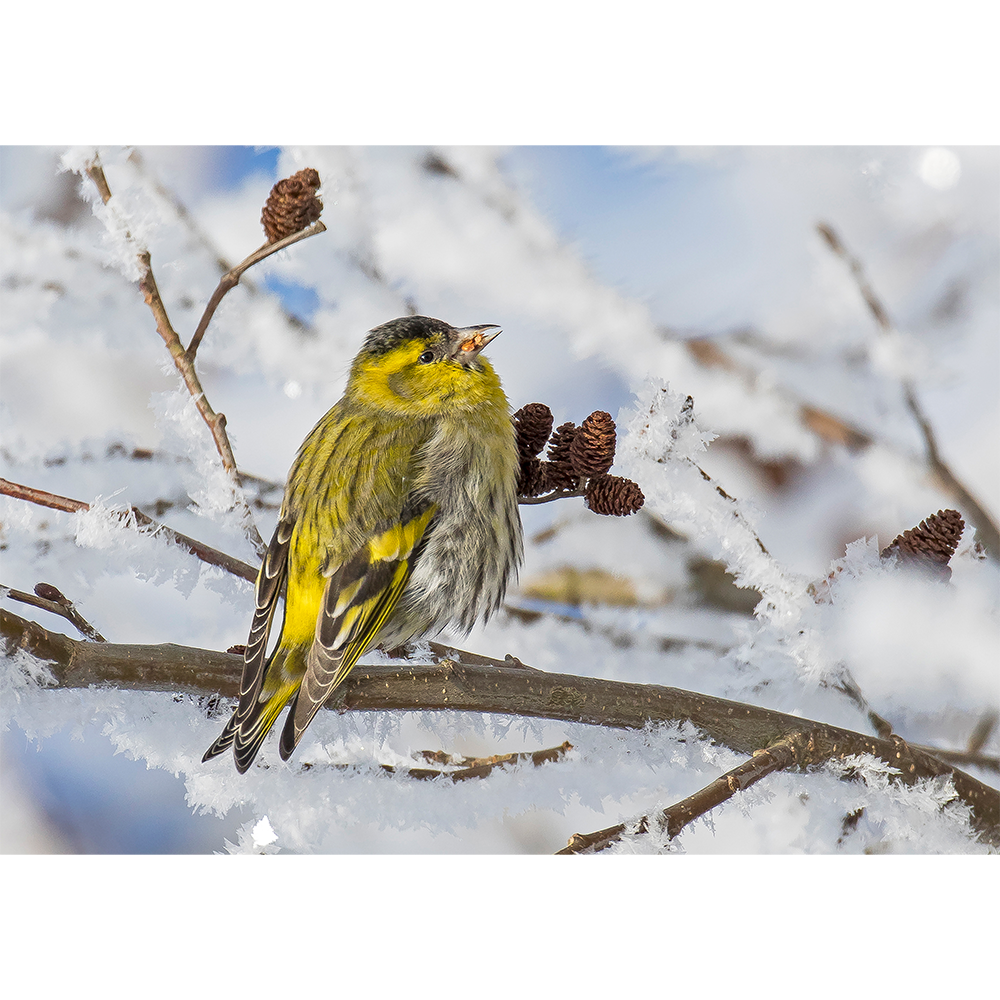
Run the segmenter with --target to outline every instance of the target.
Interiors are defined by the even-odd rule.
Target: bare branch
[[[596,625],[585,618],[546,611],[522,608],[512,605],[506,604],[501,608],[504,614],[521,623],[531,624],[543,618],[582,629],[585,633],[600,635],[619,648],[631,648],[638,645],[648,645],[663,652],[670,652],[680,649],[700,648],[714,652],[722,657],[733,645],[709,640],[668,636],[651,636],[644,638],[631,630],[619,629],[604,625]]]
[[[829,444],[845,446],[849,451],[860,451],[870,446],[873,442],[871,435],[841,417],[807,403],[786,390],[772,389],[797,410],[800,423]],[[712,339],[699,337],[683,341],[684,345],[690,355],[703,366],[720,368],[739,376],[751,390],[759,385],[760,373],[751,366],[737,361],[728,354]]]
[[[464,758],[459,761],[461,767],[450,770],[416,767],[399,767],[388,764],[379,764],[380,768],[385,772],[419,780],[427,780],[445,776],[455,783],[473,778],[484,778],[489,776],[495,768],[503,768],[511,764],[530,761],[536,766],[557,760],[573,747],[568,741],[557,747],[530,752],[499,754],[484,758]],[[422,751],[416,754],[431,762],[453,766],[457,762],[448,754],[442,751]],[[307,762],[301,765],[303,770],[313,770],[320,766],[342,770],[352,766],[347,764],[336,764],[318,765]]]
[[[495,768],[502,768],[511,764],[530,761],[536,766],[557,760],[572,748],[572,744],[567,741],[557,747],[530,752],[499,754],[483,758],[465,758],[461,760],[461,767],[451,771],[426,768],[411,768],[403,772],[414,778],[425,779],[446,776],[454,782],[476,778],[483,778],[489,776]],[[432,752],[422,752],[425,758],[439,763],[450,764],[455,763],[449,755]],[[387,764],[384,769],[391,771],[399,771]]]
[[[274,253],[302,240],[326,231],[326,227],[321,221],[317,221],[307,228],[284,238],[274,243],[265,244],[251,254],[241,263],[224,274],[208,303],[186,352],[188,361],[193,363],[197,351],[217,308],[227,293],[238,284],[243,273],[250,268]]]
[[[984,712],[974,728],[968,742],[967,750],[968,754],[978,754],[994,731],[1000,718],[1000,713],[991,708]]]
[[[892,725],[874,710],[860,689],[850,672],[845,666],[841,665],[842,677],[832,686],[837,690],[847,695],[866,714],[876,733],[884,739],[889,739],[893,731]]]
[[[84,502],[50,493],[46,491],[16,483],[0,478],[0,493],[53,509],[73,513],[90,510],[90,505]]]
[[[133,149],[129,152],[128,160],[139,172],[160,197],[169,204],[176,217],[214,259],[215,265],[222,274],[229,270],[232,266],[205,231],[201,227],[185,205],[174,191],[167,188],[147,165],[144,158],[138,149]]]
[[[518,504],[523,505],[531,505],[547,503],[563,499],[578,497],[584,497],[586,493],[585,489],[580,489],[576,490],[559,490],[552,493],[541,496],[528,497],[524,496],[518,496]]]
[[[868,280],[860,260],[849,252],[834,229],[828,223],[820,222],[815,227],[833,252],[847,264],[862,296],[876,322],[883,332],[888,332],[893,328],[887,312]]]
[[[985,755],[978,751],[960,750],[953,750],[923,745],[914,745],[917,749],[938,757],[943,760],[953,764],[978,766],[988,770],[1000,773],[1000,758],[993,756]]]
[[[81,634],[91,641],[102,642],[107,641],[77,610],[74,604],[52,585],[41,583],[35,586],[36,593],[31,594],[0,585],[0,595],[60,616],[71,622]]]

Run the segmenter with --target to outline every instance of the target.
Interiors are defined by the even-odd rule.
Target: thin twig
[[[891,331],[892,325],[888,313],[877,296],[868,280],[863,266],[858,258],[849,252],[834,229],[827,223],[821,222],[816,225],[817,231],[833,252],[847,264],[862,296],[879,327],[885,332]]]
[[[177,218],[214,259],[214,263],[220,273],[224,274],[234,266],[226,259],[210,237],[204,231],[175,192],[164,186],[156,175],[147,165],[138,149],[133,149],[129,154],[128,159],[162,198],[170,204]],[[281,310],[287,323],[298,329],[313,332],[311,325],[293,314],[279,301],[277,305]],[[258,294],[258,288],[251,280],[244,278],[240,283],[244,290],[253,295]],[[241,472],[241,480],[246,474]]]
[[[428,645],[436,662],[441,663],[451,662],[461,666],[487,666],[508,668],[513,667],[529,670],[534,670],[535,668],[528,667],[509,654],[502,660],[481,654],[459,649],[455,647],[434,641],[429,641]]]
[[[164,342],[184,383],[211,432],[224,466],[233,481],[235,504],[240,507],[245,531],[259,556],[263,557],[266,547],[258,531],[251,511],[239,488],[237,464],[225,429],[226,419],[224,414],[215,412],[209,403],[193,364],[188,358],[179,337],[171,324],[152,271],[150,254],[147,249],[136,252],[142,274],[138,283],[144,299],[153,314],[157,330]],[[95,184],[105,205],[112,196],[103,168],[96,158],[86,168],[87,174]]]
[[[958,506],[965,511],[976,527],[984,546],[994,559],[1000,560],[1000,529],[985,509],[953,472],[941,456],[933,428],[917,397],[913,380],[902,376],[901,381],[905,402],[920,430],[925,446],[926,462],[944,490],[952,496]],[[894,328],[888,312],[871,285],[860,260],[847,249],[834,229],[826,223],[819,223],[816,228],[832,251],[846,262],[859,290],[881,333],[887,336]]]
[[[211,239],[201,228],[196,220],[174,191],[165,187],[153,171],[148,167],[144,158],[138,149],[131,149],[127,159],[139,172],[164,200],[169,203],[178,220],[187,227],[188,231],[211,255],[218,270],[223,273],[229,270],[232,266]]]
[[[419,780],[426,780],[445,777],[454,782],[489,776],[494,769],[530,760],[536,766],[557,760],[574,747],[567,741],[557,747],[530,752],[499,754],[484,758],[462,758],[462,767],[452,770],[412,767],[403,768],[388,764],[379,764],[380,769],[388,773]],[[434,751],[421,751],[418,755],[436,763],[449,764],[456,763],[448,753]],[[319,766],[331,767],[338,770],[346,770],[353,765],[343,763],[320,765],[307,762],[301,765],[303,770],[314,770]],[[269,766],[262,763],[261,767]]]
[[[217,566],[236,576],[252,583],[256,581],[257,571],[253,566],[155,521],[136,507],[131,506],[117,514],[120,520],[127,523],[131,516],[137,530],[143,533],[162,536],[174,542],[204,562]],[[0,478],[0,493],[50,508],[72,513],[84,512],[91,509],[89,504],[16,483]]]
[[[49,612],[69,620],[86,639],[97,642],[106,642],[105,638],[78,612],[73,603],[51,584],[40,584],[36,586],[36,593],[28,593],[0,585],[0,592],[11,599]],[[45,593],[51,595],[46,598]]]
[[[654,816],[641,816],[633,831],[640,834],[648,833],[652,827],[666,833],[668,840],[672,840],[689,823],[773,772],[793,766],[797,762],[790,741],[783,740],[770,747],[756,753],[747,761],[718,778],[697,792]],[[623,838],[631,824],[619,824],[590,834],[575,834],[570,837],[567,847],[554,853],[566,855],[601,851]]]
[[[308,227],[271,244],[265,244],[251,254],[242,262],[224,274],[209,301],[188,347],[186,353],[188,361],[192,363],[209,324],[218,306],[227,293],[238,284],[243,273],[251,267],[275,253],[302,240],[326,231],[325,225],[319,220]]]
[[[541,496],[532,497],[518,496],[518,505],[531,505],[547,503],[563,499],[578,497],[582,497],[586,495],[586,491],[581,489],[579,490],[561,490]]]
[[[465,758],[461,760],[461,767],[451,771],[426,768],[411,768],[404,772],[412,777],[424,779],[446,776],[454,782],[476,778],[488,777],[496,767],[502,768],[511,764],[530,761],[536,766],[557,760],[574,747],[567,741],[557,747],[530,752],[499,754],[483,758]],[[446,754],[438,754],[434,752],[422,752],[423,756],[436,762],[448,764],[455,762]],[[395,771],[393,767],[387,765],[386,770]]]
[[[0,494],[6,495],[52,509],[73,513],[90,510],[90,505],[84,502],[50,493],[46,491],[16,483],[0,478]]]
[[[893,731],[892,725],[874,710],[860,689],[853,677],[845,666],[841,666],[842,675],[838,681],[832,685],[833,689],[845,694],[866,714],[876,733],[883,739],[889,739]]]

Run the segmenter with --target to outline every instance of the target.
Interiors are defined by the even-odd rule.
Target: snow
[[[267,259],[226,296],[198,353],[199,374],[214,409],[224,412],[240,469],[280,484],[301,439],[338,396],[364,330],[412,308],[460,324],[499,322],[505,332],[489,349],[513,406],[545,400],[560,424],[599,409],[618,414],[616,473],[641,484],[647,508],[631,519],[597,518],[577,500],[522,508],[528,549],[512,607],[545,612],[536,620],[505,613],[455,645],[552,671],[681,687],[869,732],[866,714],[836,688],[848,673],[874,708],[909,741],[959,749],[998,697],[1000,581],[995,560],[979,558],[968,528],[946,586],[915,578],[879,558],[880,545],[954,500],[926,473],[923,442],[902,397],[900,378],[912,379],[948,461],[990,511],[1000,511],[997,369],[997,150],[951,147],[553,151],[482,147],[292,147],[227,186],[208,182],[207,151],[100,149],[114,197],[105,207],[81,178],[88,205],[65,223],[42,210],[59,192],[53,151],[24,147],[4,152],[18,179],[2,203],[3,477],[91,504],[75,516],[0,497],[4,585],[27,591],[39,580],[56,584],[111,642],[170,642],[222,649],[246,639],[252,588],[121,517],[129,506],[250,563],[254,559],[209,430],[176,374],[134,282],[136,251],[146,246],[171,320],[186,344],[219,277],[218,257],[238,262],[263,242],[257,220],[271,183],[306,165],[320,170],[327,231]],[[229,710],[183,694],[45,688],[43,667],[20,651],[3,660],[4,754],[25,797],[44,771],[69,770],[63,738],[81,739],[94,776],[111,767],[99,753],[167,774],[186,801],[177,823],[219,824],[212,851],[235,853],[552,853],[570,837],[655,812],[692,793],[743,759],[682,726],[627,732],[574,724],[459,713],[322,712],[287,765],[269,739],[255,768],[239,777],[228,757],[200,763]],[[626,837],[612,853],[984,853],[949,782],[897,785],[881,762],[862,758],[807,774],[771,774],[676,837]],[[486,780],[408,779],[426,749],[476,757],[560,745],[574,747],[555,762],[497,768]],[[598,596],[569,606],[528,598],[531,583],[573,572],[617,579],[636,599],[625,607]],[[814,232],[818,220],[834,225],[891,312],[893,332],[880,335],[848,269]],[[753,617],[704,595],[692,567],[713,559],[760,599]],[[825,441],[799,418],[803,401],[857,425],[875,440],[858,452]],[[316,307],[306,325],[292,319],[265,279],[314,291]],[[4,608],[70,635],[71,624],[4,597]],[[706,367],[687,342],[708,338],[732,363]],[[265,538],[276,517],[274,489],[253,510]],[[93,148],[60,154],[64,171],[83,171]],[[67,790],[49,814],[83,813]],[[451,165],[453,175],[426,169],[430,152]],[[995,786],[996,773],[970,765],[972,775]],[[164,192],[182,192],[188,216]],[[982,751],[997,756],[996,732]]]

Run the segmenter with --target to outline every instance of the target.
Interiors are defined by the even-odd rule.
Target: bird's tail
[[[265,683],[261,698],[252,704],[242,717],[237,708],[220,735],[209,748],[203,757],[204,763],[233,747],[237,771],[244,774],[253,762],[263,742],[283,709],[296,694],[301,684],[301,669],[298,677],[294,680],[287,678],[286,662],[294,651],[280,647],[272,653],[267,665],[266,676],[280,678],[278,684],[273,686]]]

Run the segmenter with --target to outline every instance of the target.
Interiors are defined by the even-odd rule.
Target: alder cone
[[[552,431],[553,417],[550,409],[545,403],[529,403],[519,409],[513,416],[518,450],[523,459],[537,457],[544,447]]]
[[[608,472],[614,461],[616,438],[614,419],[607,412],[595,411],[585,419],[570,443],[569,458],[574,471],[582,477],[586,477]]]
[[[579,429],[571,422],[566,422],[558,427],[551,437],[547,452],[549,460],[548,467],[548,478],[550,486],[554,489],[576,489],[579,485],[579,476],[575,471],[571,460],[570,451],[573,440]]]
[[[544,463],[540,459],[532,457],[521,457],[518,485],[518,495],[526,497],[537,496],[548,491],[550,487],[548,481],[548,463]]]
[[[964,529],[964,521],[958,511],[949,509],[940,511],[922,521],[917,527],[907,530],[895,538],[881,553],[881,558],[887,558],[894,553],[898,555],[901,563],[919,568],[934,577],[945,581],[950,580],[952,570],[948,564],[956,549]]]
[[[318,172],[313,168],[306,168],[280,181],[273,186],[262,212],[261,220],[268,243],[274,243],[307,227],[319,219],[323,206],[322,201],[314,195],[321,183]]]
[[[590,478],[586,491],[586,505],[596,513],[613,516],[626,516],[637,512],[644,505],[644,496],[638,484],[625,478],[602,473]]]

